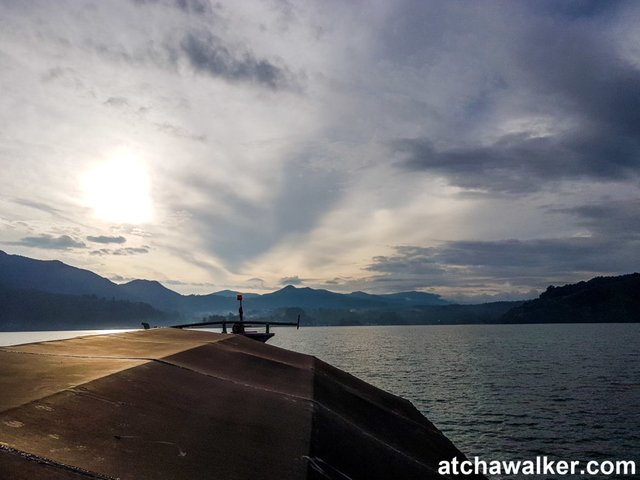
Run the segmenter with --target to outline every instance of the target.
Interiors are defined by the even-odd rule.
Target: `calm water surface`
[[[466,454],[488,460],[532,460],[542,455],[565,460],[635,460],[640,466],[640,324],[565,324],[561,325],[485,325],[374,327],[323,327],[296,329],[279,328],[270,344],[316,356],[379,387],[410,400]],[[0,333],[0,345],[109,332],[46,332]]]
[[[640,467],[640,324],[549,324],[543,325],[492,325],[304,328],[300,330],[279,329],[271,344],[314,355],[375,385],[410,400],[468,456],[478,456],[487,460],[532,460],[541,455],[567,460],[635,460]]]
[[[55,340],[59,340],[86,335],[98,335],[121,332],[132,331],[132,329],[114,329],[110,330],[78,330],[56,331],[40,331],[18,332],[0,332],[0,346],[14,345],[28,343]]]

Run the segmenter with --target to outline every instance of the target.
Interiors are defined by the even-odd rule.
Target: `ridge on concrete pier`
[[[418,479],[443,478],[436,473],[439,460],[464,457],[411,403],[374,387],[315,358],[246,339],[242,336],[170,329],[155,329],[0,348],[0,478],[16,480],[143,479],[155,480],[196,479]]]

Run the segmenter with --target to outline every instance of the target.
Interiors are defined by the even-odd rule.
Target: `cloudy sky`
[[[0,0],[0,250],[37,258],[56,259],[91,270],[119,282],[134,278],[156,279],[181,293],[204,293],[226,288],[263,292],[289,283],[335,290],[381,292],[423,290],[466,301],[531,297],[547,286],[640,269],[640,1],[390,1],[366,2],[269,0],[233,2],[198,0]]]

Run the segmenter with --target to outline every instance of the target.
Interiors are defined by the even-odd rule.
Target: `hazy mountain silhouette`
[[[307,287],[296,288],[292,285],[288,285],[280,290],[253,298],[247,301],[247,307],[252,306],[258,309],[269,309],[290,307],[311,308],[365,308],[380,307],[380,302],[365,299],[353,298],[348,295],[340,294],[321,289],[314,289]]]
[[[422,305],[443,305],[449,303],[441,299],[438,295],[419,292],[409,292],[385,295],[376,295],[363,292],[355,292],[348,294],[341,294],[322,289],[314,289],[307,287],[298,288],[292,285],[288,285],[280,290],[253,298],[247,301],[247,305],[261,310],[291,307],[337,309],[353,309],[396,308],[400,303],[404,307]]]
[[[145,303],[120,300],[113,298],[100,298],[94,295],[69,295],[30,290],[9,289],[0,285],[0,331],[51,330],[86,329],[119,328],[139,328],[142,321],[158,324],[166,323],[172,320],[172,315],[160,311]]]
[[[88,295],[92,294],[100,297],[124,299],[128,296],[113,282],[90,271],[70,266],[57,260],[47,261],[33,259],[17,255],[10,255],[0,250],[0,284],[8,288],[19,289],[29,289],[52,293],[79,295]]]
[[[549,287],[538,299],[525,302],[504,302],[476,305],[454,305],[434,294],[422,292],[406,292],[378,295],[357,291],[347,294],[290,285],[269,294],[244,294],[245,313],[250,316],[291,315],[307,312],[310,323],[329,324],[503,323],[590,322],[625,322],[640,321],[640,273],[616,277],[599,277],[586,282],[560,287]],[[136,326],[141,321],[150,320],[158,324],[168,324],[215,314],[236,314],[238,306],[235,291],[225,290],[207,295],[182,295],[153,280],[136,280],[119,285],[90,271],[70,266],[58,261],[37,260],[0,251],[0,329],[67,328],[99,328],[103,326]]]
[[[240,292],[225,290],[206,295],[182,295],[153,280],[135,280],[119,285],[90,271],[70,266],[58,261],[43,261],[17,255],[10,255],[0,250],[0,285],[8,289],[37,291],[55,294],[78,295],[94,295],[99,298],[122,300],[147,303],[157,309],[191,318],[214,313],[219,314],[235,313],[238,307],[236,295]],[[338,309],[379,309],[427,305],[442,305],[448,303],[437,295],[420,292],[407,292],[385,295],[376,295],[359,292],[344,294],[306,287],[299,288],[289,285],[277,291],[262,295],[244,292],[245,311],[263,312],[288,307]]]
[[[117,286],[128,298],[139,300],[160,309],[170,311],[178,311],[183,309],[186,304],[184,296],[174,291],[167,288],[157,281],[137,279]]]

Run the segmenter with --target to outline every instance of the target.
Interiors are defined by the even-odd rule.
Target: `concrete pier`
[[[170,329],[156,329],[0,348],[0,480],[145,479],[416,479],[443,478],[436,473],[439,460],[463,456],[410,402],[376,388],[313,357],[266,345],[240,336]]]

